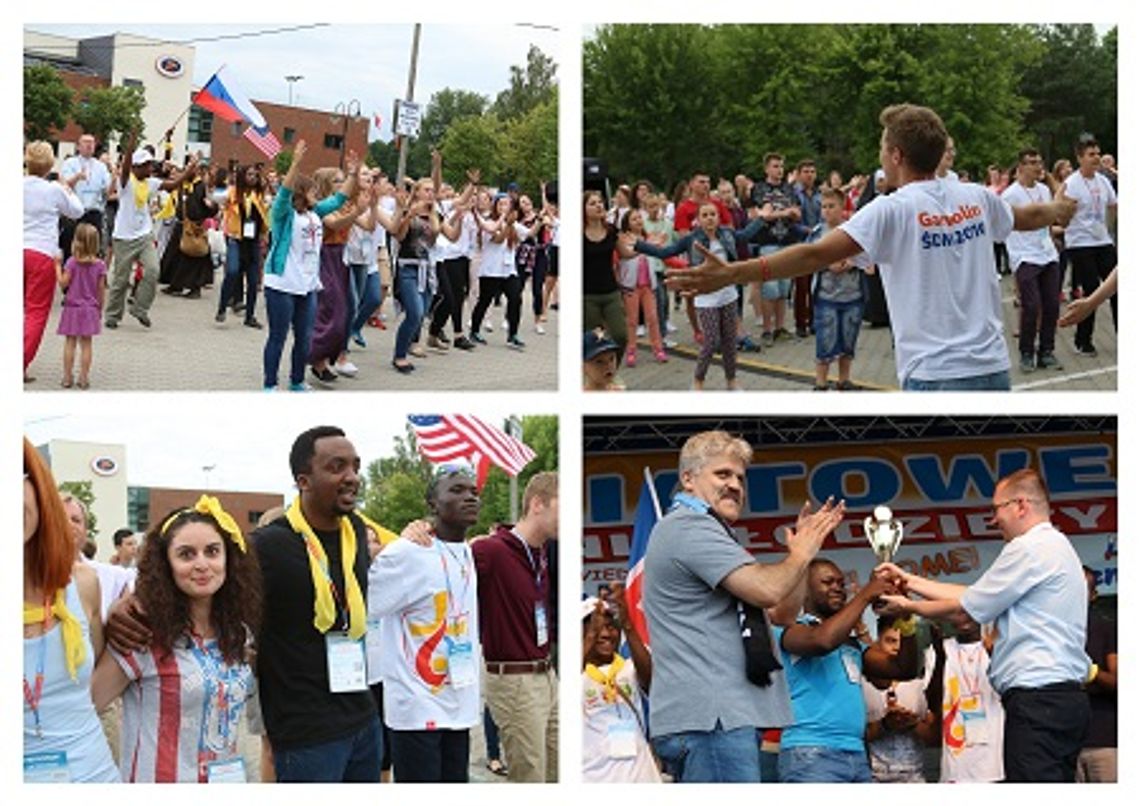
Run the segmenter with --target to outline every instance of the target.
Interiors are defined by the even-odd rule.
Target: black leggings
[[[433,309],[429,332],[433,335],[442,335],[448,318],[451,318],[453,332],[458,335],[463,333],[462,316],[464,302],[468,293],[470,260],[466,257],[456,257],[437,264],[439,289]]]
[[[493,299],[500,294],[505,292],[507,299],[507,319],[509,331],[509,336],[513,337],[517,335],[521,309],[521,286],[519,277],[515,274],[508,277],[479,277],[479,297],[472,315],[472,331],[478,333],[482,325],[484,316]]]

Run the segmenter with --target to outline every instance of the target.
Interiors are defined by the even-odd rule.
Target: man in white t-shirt
[[[427,502],[432,514],[433,539],[428,547],[409,540],[395,540],[376,556],[369,571],[368,616],[380,619],[381,658],[385,723],[391,731],[393,773],[398,782],[467,782],[470,729],[482,719],[477,592],[474,559],[465,540],[466,531],[479,519],[480,501],[475,478],[468,466],[446,465],[438,469],[427,491]]]
[[[180,185],[184,177],[199,166],[197,156],[192,157],[183,170],[164,180],[151,177],[154,155],[145,148],[136,148],[138,133],[132,132],[123,148],[120,169],[120,200],[112,234],[114,262],[109,282],[109,291],[104,317],[104,326],[115,330],[123,316],[127,293],[136,260],[142,264],[143,271],[130,312],[143,326],[149,328],[151,323],[148,313],[155,297],[159,268],[149,204],[150,197],[160,190],[172,190]]]
[[[893,328],[899,385],[905,390],[1008,390],[1010,365],[1003,333],[1000,287],[993,269],[993,242],[1004,240],[1013,229],[1034,230],[1058,221],[1066,224],[1076,205],[1066,198],[1014,209],[981,186],[937,180],[936,171],[946,151],[948,135],[940,118],[932,109],[906,104],[887,107],[879,116],[883,127],[880,157],[888,186],[897,192],[875,198],[836,230],[815,243],[796,245],[771,256],[727,264],[708,255],[697,271],[667,271],[667,285],[683,291],[705,293],[730,284],[799,276],[859,254],[855,265],[878,264]]]
[[[1054,355],[1054,340],[1059,310],[1060,279],[1059,258],[1048,227],[1036,230],[1011,233],[1005,241],[1010,263],[1016,278],[1020,301],[1019,349],[1021,371],[1032,373],[1037,367],[1063,369]],[[1035,148],[1023,148],[1019,153],[1017,180],[1003,191],[1000,197],[1013,208],[1048,202],[1052,196],[1047,186],[1040,181],[1044,173],[1042,157]]]
[[[1117,264],[1116,251],[1110,232],[1110,227],[1116,216],[1117,196],[1111,182],[1100,171],[1100,148],[1092,134],[1082,134],[1076,147],[1076,156],[1079,167],[1064,182],[1064,193],[1077,201],[1077,210],[1065,230],[1065,248],[1073,267],[1073,284],[1080,287],[1083,296],[1091,295]],[[1092,357],[1097,354],[1092,342],[1095,319],[1095,311],[1077,326],[1074,345],[1079,354]],[[1115,293],[1110,299],[1114,328],[1117,320],[1116,299]]]

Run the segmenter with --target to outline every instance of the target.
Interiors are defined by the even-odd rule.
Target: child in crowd
[[[583,343],[583,373],[584,379],[583,390],[588,391],[622,391],[624,388],[616,377],[619,348],[601,329],[584,332]]]
[[[650,264],[650,258],[642,254],[635,254],[621,260],[618,267],[618,283],[621,289],[626,315],[627,335],[636,333],[639,310],[643,315],[655,358],[659,362],[667,362],[659,324],[655,294],[658,280]],[[641,210],[631,208],[622,218],[619,229],[621,233],[628,233],[640,239],[646,237],[647,233],[644,227],[644,216]],[[636,338],[630,338],[626,350],[626,365],[633,368],[636,364],[637,350]]]
[[[667,199],[663,194],[651,194],[646,198],[643,225],[649,241],[664,246],[669,244],[674,238],[673,221],[664,215]],[[671,341],[668,334],[676,330],[669,320],[668,293],[664,285],[665,264],[659,258],[649,256],[648,260],[656,281],[654,292],[657,306],[658,321],[663,337],[664,347],[673,347],[677,344]]]
[[[63,360],[63,376],[61,382],[63,389],[76,385],[81,389],[88,389],[92,354],[92,337],[101,332],[102,311],[105,299],[107,267],[99,257],[99,233],[92,224],[82,223],[77,226],[72,247],[72,255],[61,269],[57,262],[57,280],[64,293],[64,303],[57,333],[65,337]],[[80,350],[80,369],[77,383],[73,374],[77,343]]]
[[[850,371],[865,304],[863,271],[845,258],[821,270],[814,276],[813,293],[813,324],[816,340],[816,377],[814,390],[825,391],[829,388],[828,378],[831,362],[838,360],[838,390],[845,391],[856,388],[850,379]],[[821,206],[823,222],[816,226],[808,239],[814,242],[844,222],[844,198],[841,191],[827,187],[821,194]]]
[[[727,388],[734,391],[739,389],[736,379],[737,299],[738,293],[736,287],[730,285],[714,293],[697,295],[694,300],[700,323],[700,329],[704,335],[700,354],[694,373],[693,389],[701,390],[714,353],[721,352]],[[694,246],[699,244],[722,260],[736,260],[736,239],[750,240],[765,223],[762,218],[755,219],[741,230],[720,226],[718,208],[710,200],[699,208],[696,228],[665,248],[640,240],[635,240],[631,233],[621,234],[619,242],[640,253],[663,259],[688,252],[691,266],[700,265],[704,259]]]

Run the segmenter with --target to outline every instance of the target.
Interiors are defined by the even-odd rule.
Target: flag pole
[[[659,521],[662,517],[662,511],[659,499],[653,481],[652,475],[648,466],[643,466],[643,472],[644,478],[649,490],[656,516]]]

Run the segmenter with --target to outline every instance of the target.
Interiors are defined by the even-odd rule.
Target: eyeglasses
[[[995,518],[1000,510],[1012,504],[1019,503],[1032,503],[1036,500],[1023,497],[1015,497],[999,503],[995,503],[992,508],[992,514]]]
[[[432,477],[436,480],[455,475],[465,475],[475,479],[475,470],[470,463],[460,462],[451,462],[436,466],[433,470]]]

